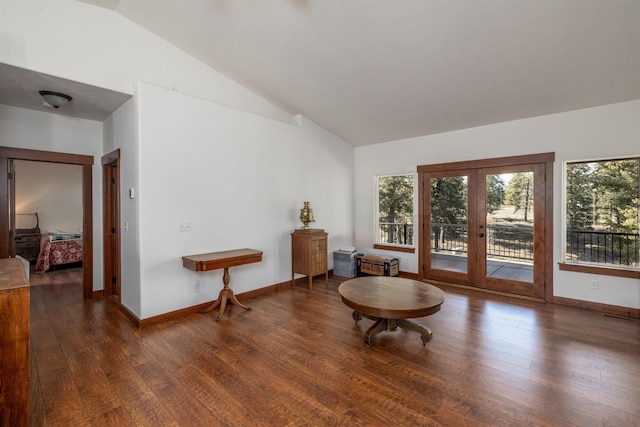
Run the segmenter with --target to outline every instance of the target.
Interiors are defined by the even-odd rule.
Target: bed
[[[55,234],[49,233],[42,236],[40,242],[40,250],[36,265],[36,272],[46,272],[52,267],[60,265],[83,262],[83,245],[82,234]]]

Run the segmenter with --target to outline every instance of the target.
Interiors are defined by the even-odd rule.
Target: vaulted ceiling
[[[601,105],[640,98],[640,0],[222,0],[84,0],[88,3],[112,9],[290,112],[303,115],[356,146],[425,135]]]

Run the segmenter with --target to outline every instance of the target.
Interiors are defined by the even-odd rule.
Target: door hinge
[[[8,179],[10,180],[14,179],[14,174],[13,172],[9,172],[8,175]]]
[[[111,183],[114,184],[116,183],[116,179],[115,178],[111,178]]]
[[[116,232],[116,228],[114,227],[113,226],[111,230],[112,234],[115,234]]]
[[[116,282],[116,277],[112,277],[111,282],[115,284]]]

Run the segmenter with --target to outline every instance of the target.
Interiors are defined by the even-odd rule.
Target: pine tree
[[[503,202],[505,189],[505,185],[503,180],[500,175],[490,174],[492,175],[487,175],[486,182],[486,207],[487,213],[491,213],[498,209],[502,206]]]
[[[412,224],[413,220],[413,175],[397,175],[393,176],[380,177],[378,181],[379,199],[379,222],[393,224]],[[395,231],[395,226],[389,226],[389,233],[388,242],[393,244],[396,240]]]
[[[446,227],[443,235],[442,230],[444,228],[435,224],[451,224],[456,225],[463,224],[467,225],[467,184],[464,177],[441,178],[431,179],[431,211],[432,231],[435,242],[435,249],[438,250],[440,241],[442,237],[456,238],[467,230],[465,226],[463,230],[457,227]]]

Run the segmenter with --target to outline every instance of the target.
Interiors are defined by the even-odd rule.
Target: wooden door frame
[[[9,160],[19,160],[78,165],[82,166],[82,204],[83,254],[83,298],[88,299],[93,298],[93,231],[92,190],[92,167],[94,163],[94,156],[7,147],[0,147],[0,221],[3,225],[0,229],[0,258],[6,258],[10,256],[11,239],[9,231],[9,198],[8,166]]]
[[[426,239],[427,232],[425,227],[430,223],[430,213],[425,211],[424,207],[426,190],[422,184],[424,175],[429,173],[473,169],[484,169],[496,167],[532,164],[545,164],[545,180],[544,195],[545,205],[544,234],[544,257],[543,261],[544,293],[545,301],[553,301],[553,163],[555,159],[555,152],[537,154],[455,162],[418,166],[417,171],[419,175],[419,199],[418,230],[422,230],[419,234],[419,250],[418,259],[420,280],[425,280],[425,275],[423,257],[428,251],[430,240]],[[483,289],[474,287],[474,289],[482,290]]]
[[[545,163],[532,163],[521,165],[511,165],[499,167],[478,169],[477,179],[488,174],[501,174],[506,167],[508,173],[531,173],[535,179],[533,203],[534,231],[533,236],[534,258],[532,283],[515,280],[509,280],[508,290],[499,288],[505,286],[504,279],[486,276],[487,259],[486,254],[486,244],[479,245],[478,263],[482,264],[478,277],[481,278],[480,288],[522,295],[526,295],[536,299],[545,299],[545,279],[544,272],[546,271],[545,256],[547,250],[544,219],[546,218],[545,207],[546,202],[544,181],[546,181],[545,172]],[[486,199],[486,185],[478,185],[477,197]],[[483,211],[478,210],[479,218],[486,218],[486,202]],[[484,231],[488,235],[488,228]]]
[[[121,246],[120,213],[120,168],[119,164],[120,160],[120,149],[107,154],[101,158],[102,172],[103,228],[103,257],[104,267],[103,282],[104,296],[110,296],[116,294],[119,303],[121,299],[121,266],[120,262]],[[115,231],[113,232],[115,238],[113,244],[110,236],[112,232],[107,220],[112,216],[112,212],[115,212],[113,220]],[[112,193],[109,178],[112,176],[111,172],[115,175],[116,185],[116,190]],[[115,283],[108,273],[116,270]],[[114,285],[116,290],[114,293]]]
[[[419,256],[418,260],[420,267],[420,276],[421,280],[425,280],[425,271],[431,270],[431,261],[430,257],[421,257],[430,251],[430,247],[431,239],[427,237],[429,234],[432,226],[430,212],[423,212],[425,206],[431,206],[431,188],[425,188],[424,182],[432,178],[432,174],[442,178],[452,178],[460,176],[469,176],[468,185],[468,193],[475,193],[476,180],[470,177],[477,172],[472,168],[466,169],[456,169],[449,171],[427,171],[421,172],[419,179],[420,184],[419,191],[419,221],[418,228],[421,232],[419,236]],[[477,234],[470,231],[476,229],[476,217],[468,213],[476,211],[476,202],[475,198],[468,198],[467,202],[468,236],[468,247],[472,247],[475,243]],[[446,274],[448,281],[455,280],[455,283],[465,285],[471,286],[467,279],[476,275],[477,264],[468,262],[466,273],[456,272],[449,272]],[[438,277],[438,272],[436,271],[434,277],[429,277],[433,280],[446,280],[442,277]]]

